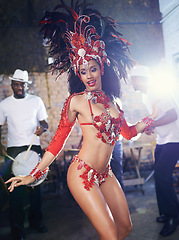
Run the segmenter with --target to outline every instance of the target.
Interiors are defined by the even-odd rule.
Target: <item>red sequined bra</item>
[[[117,105],[119,112],[119,117],[117,118],[111,117],[109,111],[109,98],[105,95],[103,91],[97,91],[94,93],[98,95],[101,94],[104,96],[102,97],[96,97],[93,92],[91,99],[91,92],[84,91],[86,92],[76,93],[69,96],[65,102],[61,114],[61,119],[59,123],[58,128],[53,139],[49,145],[46,150],[50,152],[55,156],[60,152],[65,144],[68,137],[69,136],[76,121],[70,122],[68,118],[68,111],[70,102],[73,96],[84,94],[87,94],[87,100],[88,100],[92,117],[92,123],[81,123],[81,125],[93,125],[98,131],[96,136],[102,140],[105,143],[112,145],[116,142],[120,133],[124,138],[128,139],[128,140],[137,135],[137,132],[135,126],[128,126],[125,120],[123,111]],[[91,101],[94,104],[98,102],[104,104],[105,110],[100,116],[93,116],[91,105]]]
[[[119,111],[119,117],[117,118],[111,117],[109,109],[109,104],[110,100],[108,96],[102,91],[95,91],[93,92],[85,91],[86,97],[88,101],[90,109],[92,119],[92,123],[80,123],[80,125],[93,125],[98,131],[96,136],[102,140],[105,143],[112,145],[116,142],[119,136],[121,129],[122,124],[123,126],[123,121],[124,115],[123,111]],[[104,105],[105,111],[99,116],[94,116],[92,110],[91,101],[92,103],[93,104],[100,103]]]

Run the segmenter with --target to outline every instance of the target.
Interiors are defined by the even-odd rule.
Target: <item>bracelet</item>
[[[38,168],[37,166],[39,165],[37,165],[30,173],[29,175],[30,175],[35,178],[36,181],[40,179],[49,169],[49,167],[45,168],[43,171],[39,169]]]
[[[153,119],[149,117],[146,117],[142,119],[142,122],[146,124],[147,125],[143,131],[144,133],[147,129],[154,121]]]

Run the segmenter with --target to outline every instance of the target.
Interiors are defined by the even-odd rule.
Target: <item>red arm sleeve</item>
[[[134,125],[132,126],[128,126],[124,117],[124,113],[120,108],[118,104],[116,103],[118,109],[120,113],[120,117],[122,122],[122,125],[120,129],[121,130],[120,133],[122,136],[128,140],[130,140],[130,139],[138,134]]]
[[[120,132],[122,136],[128,140],[130,140],[130,139],[138,134],[134,125],[132,126],[128,126],[125,119],[123,117],[123,123],[121,127],[121,132]]]
[[[68,111],[70,102],[73,95],[70,95],[67,99],[65,103],[64,104],[61,114],[61,119],[59,123],[58,128],[51,142],[47,148],[46,151],[48,151],[52,153],[55,156],[62,150],[72,130],[74,125],[75,125],[76,120],[72,122],[69,121],[68,116]]]

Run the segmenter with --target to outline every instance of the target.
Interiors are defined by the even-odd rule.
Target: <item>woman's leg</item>
[[[113,173],[113,177],[108,177],[105,183],[103,183],[100,187],[102,193],[104,197],[106,202],[108,205],[113,216],[114,220],[116,224],[119,237],[118,239],[121,240],[126,238],[129,234],[132,229],[132,224],[128,207],[126,199],[122,189],[120,185],[117,180]]]
[[[67,178],[68,186],[73,196],[77,202],[84,212],[86,214],[98,233],[101,240],[118,240],[118,234],[115,222],[112,215],[110,210],[107,204],[99,187],[95,184],[94,185],[89,191],[84,188],[83,179],[78,176],[84,172],[84,168],[80,169],[82,170],[77,170],[77,166],[80,164],[76,162],[72,164],[71,164],[68,170]],[[105,184],[104,182],[102,185]]]

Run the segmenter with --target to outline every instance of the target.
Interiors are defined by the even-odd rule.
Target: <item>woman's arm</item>
[[[21,185],[27,185],[41,178],[46,171],[48,171],[48,166],[52,163],[55,158],[56,155],[62,150],[65,143],[69,135],[70,134],[75,123],[76,116],[72,111],[70,107],[70,103],[72,96],[70,96],[66,101],[62,110],[60,123],[59,124],[58,128],[54,137],[52,141],[47,148],[45,153],[40,162],[31,172],[28,176],[20,176],[14,177],[8,180],[6,183],[11,183],[10,187],[8,188],[11,193],[14,189],[14,187],[17,187]],[[73,123],[69,121],[68,115],[70,115],[70,119],[73,119]]]
[[[11,193],[14,189],[14,187],[17,187],[21,185],[27,185],[34,182],[36,179],[33,175],[29,174],[31,175],[23,176],[19,176],[10,178],[9,180],[4,183],[6,184],[11,183],[11,184],[8,188],[8,189]],[[44,156],[43,157],[38,165],[38,169],[41,170],[47,169],[47,168],[53,161],[55,157],[52,153],[49,152],[45,152]]]
[[[147,125],[142,121],[137,123],[136,125],[128,126],[128,124],[127,124],[125,119],[123,119],[123,124],[121,128],[121,135],[128,140],[129,140],[134,137],[139,133],[142,133],[146,127]]]
[[[155,105],[153,112],[150,116],[145,118],[141,121],[134,125],[130,126],[127,123],[124,117],[124,113],[120,108],[118,104],[117,103],[117,107],[120,113],[121,118],[123,123],[122,122],[121,131],[121,135],[128,140],[129,140],[134,137],[139,133],[143,133],[148,126],[153,122],[153,117],[155,117],[157,113],[157,106]]]
[[[61,119],[59,123],[58,128],[53,139],[49,145],[46,150],[50,152],[55,156],[62,150],[64,145],[65,145],[67,139],[71,132],[76,121],[76,116],[77,114],[75,110],[74,109],[75,107],[73,106],[74,104],[73,98],[71,98],[75,95],[71,95],[66,101],[63,107],[61,114]]]

